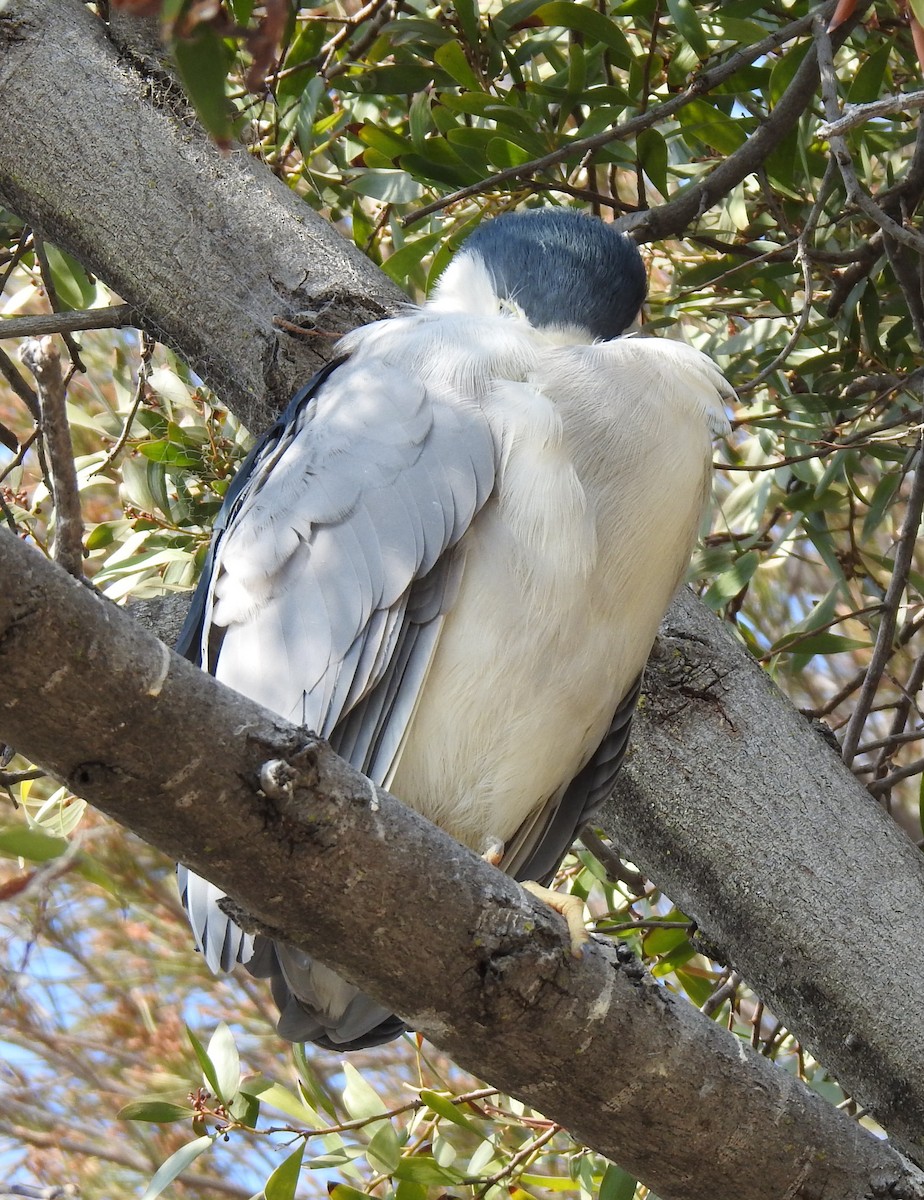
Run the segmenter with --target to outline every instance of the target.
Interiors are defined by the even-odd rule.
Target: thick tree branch
[[[0,9],[0,104],[17,119],[6,122],[0,145],[0,201],[102,278],[138,312],[141,325],[172,346],[255,428],[266,425],[287,397],[323,362],[331,339],[295,339],[273,327],[274,315],[299,323],[312,313],[325,331],[339,332],[383,315],[404,297],[365,257],[241,148],[224,157],[187,113],[185,100],[157,77],[141,74],[135,62],[107,40],[104,25],[80,0],[14,0]],[[119,137],[118,154],[101,139],[101,130]]]
[[[748,1200],[859,1200],[877,1195],[924,1200],[924,1174],[804,1086],[652,980],[627,950],[594,943],[579,962],[571,956],[561,920],[510,880],[337,759],[326,746],[197,670],[140,629],[126,614],[82,587],[7,532],[0,534],[0,573],[9,584],[0,596],[0,668],[6,685],[0,707],[0,736],[43,764],[98,806],[221,885],[267,929],[320,957],[399,1012],[466,1068],[542,1110],[591,1146],[633,1170],[666,1200],[712,1200],[716,1194],[748,1196]],[[39,654],[59,665],[36,693],[34,663]],[[730,1139],[725,1115],[734,1113],[735,1133]]]
[[[842,1083],[916,1158],[924,1155],[924,1028],[920,1008],[924,934],[921,917],[924,888],[924,857],[844,766],[835,749],[778,692],[771,680],[691,594],[685,592],[672,607],[649,665],[630,750],[603,822],[616,841],[699,927],[710,950],[738,969],[772,1009]]]

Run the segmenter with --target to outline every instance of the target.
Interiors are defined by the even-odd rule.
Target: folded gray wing
[[[495,487],[495,442],[479,405],[425,386],[419,377],[378,361],[374,366],[348,359],[330,366],[296,396],[284,415],[251,453],[229,492],[178,649],[223,682],[283,716],[328,737],[341,755],[380,784],[393,772],[447,612],[455,596],[464,562],[455,547]],[[244,934],[220,909],[221,891],[181,866],[179,886],[198,943],[212,970],[227,970],[238,960],[272,976],[281,991],[296,964],[273,955],[265,940]]]
[[[641,674],[618,706],[606,735],[585,765],[566,787],[549,799],[544,807],[526,821],[507,844],[501,868],[518,880],[532,880],[545,885],[549,883],[582,828],[593,819],[611,792],[628,743],[631,725],[640,692]]]

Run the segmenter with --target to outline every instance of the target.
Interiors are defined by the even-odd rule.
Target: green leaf
[[[444,234],[440,231],[416,238],[383,261],[382,268],[399,286],[405,286],[410,278],[420,266],[423,258],[443,240]]]
[[[890,472],[881,478],[875,488],[870,503],[862,528],[862,537],[865,541],[879,526],[892,505],[894,496],[901,483],[902,477],[901,472]]]
[[[214,1075],[218,1095],[224,1105],[228,1105],[239,1090],[241,1081],[240,1060],[232,1031],[225,1022],[220,1022],[211,1038],[206,1052],[209,1060],[214,1066]]]
[[[352,191],[387,203],[407,203],[418,199],[422,193],[422,186],[405,171],[398,169],[370,169],[360,173],[345,185]]]
[[[679,967],[676,971],[677,978],[691,1002],[697,1007],[702,1007],[714,990],[714,982],[708,978],[704,978],[700,975]]]
[[[314,1067],[307,1057],[304,1045],[299,1044],[292,1047],[293,1062],[299,1075],[298,1087],[307,1104],[320,1113],[325,1113],[336,1122],[338,1114],[337,1107],[318,1075]]]
[[[729,155],[739,148],[747,140],[746,121],[732,118],[704,100],[694,99],[681,109],[677,117],[686,137],[687,133],[722,154]]]
[[[202,470],[202,456],[194,454],[173,442],[166,440],[157,440],[141,443],[138,447],[140,454],[152,461],[179,468]]]
[[[627,1172],[611,1162],[607,1166],[600,1184],[597,1200],[634,1200],[637,1187],[637,1180]]]
[[[652,976],[661,977],[671,973],[694,957],[696,953],[696,949],[688,939],[681,944],[661,957],[657,964],[652,968]]]
[[[693,50],[701,61],[709,57],[710,51],[708,39],[701,25],[694,5],[688,0],[667,0],[667,5],[675,26],[682,37]]]
[[[285,59],[284,66],[286,70],[308,63],[318,54],[324,42],[325,30],[323,22],[310,20],[302,25]],[[300,105],[306,91],[317,82],[322,82],[307,65],[303,70],[284,77],[278,81],[275,88],[277,97],[281,100],[289,100],[298,97]]]
[[[119,1120],[143,1121],[157,1123],[166,1123],[193,1118],[194,1110],[188,1106],[162,1100],[138,1100],[130,1103],[122,1107],[116,1115]]]
[[[301,150],[306,159],[310,159],[314,147],[315,135],[315,124],[319,106],[326,93],[325,81],[316,76],[309,81],[302,92],[297,107],[295,126],[296,137]],[[316,27],[320,28],[320,22]]]
[[[214,1065],[199,1040],[189,1027],[186,1027],[186,1032],[208,1086],[215,1095],[219,1096],[219,1087]]]
[[[260,1101],[253,1096],[240,1091],[232,1099],[231,1103],[227,1107],[228,1112],[235,1120],[252,1129],[256,1127],[260,1112]]]
[[[487,159],[494,166],[501,169],[521,166],[531,160],[534,156],[520,146],[507,139],[499,137],[491,137],[487,147]]]
[[[872,643],[868,640],[860,640],[828,632],[822,632],[804,638],[797,634],[788,634],[777,641],[770,649],[773,654],[787,652],[806,656],[827,655],[869,648]]]
[[[123,478],[122,485],[130,503],[144,512],[154,513],[159,511],[169,516],[171,509],[170,499],[166,485],[166,472],[164,464],[150,461],[141,456],[130,457],[123,462],[122,468]]]
[[[351,1119],[364,1119],[387,1113],[387,1107],[377,1093],[352,1064],[345,1063],[343,1069],[346,1085],[342,1094],[343,1102]]]
[[[402,1158],[394,1174],[396,1178],[434,1187],[457,1184],[462,1178],[459,1172],[446,1168],[440,1167],[433,1157],[428,1155],[415,1155]]]
[[[382,1123],[370,1141],[366,1149],[366,1157],[373,1169],[382,1174],[392,1174],[397,1168],[400,1160],[401,1150],[401,1142],[392,1122],[390,1120]]]
[[[426,1105],[436,1114],[480,1137],[482,1136],[478,1127],[461,1111],[459,1106],[452,1103],[447,1096],[428,1089],[421,1089],[420,1096]]]
[[[479,1176],[497,1157],[497,1149],[490,1137],[485,1137],[474,1151],[466,1169],[467,1176]]]
[[[769,88],[770,104],[774,107],[789,86],[799,69],[805,56],[812,47],[810,38],[801,45],[787,47],[786,52],[778,57],[772,70]],[[790,171],[792,168],[792,160],[790,159]]]
[[[172,49],[180,77],[203,125],[215,141],[222,147],[230,147],[232,136],[231,109],[225,89],[230,58],[222,38],[209,26],[199,25],[189,38],[173,39]]]
[[[637,153],[643,169],[663,197],[668,197],[668,182],[667,177],[668,155],[667,143],[661,133],[652,127],[641,132],[636,140]]]
[[[306,1143],[302,1142],[298,1149],[284,1160],[273,1172],[267,1180],[264,1189],[264,1200],[294,1200],[300,1177],[300,1172]]]
[[[71,255],[52,244],[46,242],[45,250],[53,283],[62,307],[66,309],[82,309],[91,307],[96,299],[96,285],[89,279],[85,270]]]
[[[329,1200],[369,1200],[368,1193],[360,1191],[344,1183],[338,1183],[329,1189]]]
[[[689,930],[684,928],[653,928],[645,932],[643,938],[644,953],[648,956],[662,956],[670,953],[680,946],[688,942],[689,938]],[[670,914],[669,919],[674,920],[683,920],[683,915],[675,911]]]
[[[0,855],[7,857],[22,858],[31,862],[40,863],[48,861],[60,856],[69,847],[69,842],[61,837],[56,837],[25,825],[16,825],[0,829]]]
[[[281,1084],[260,1078],[247,1080],[240,1086],[243,1093],[259,1098],[262,1103],[267,1104],[283,1113],[300,1126],[312,1128],[323,1126],[317,1112],[303,1103],[295,1094]]]
[[[886,69],[894,47],[887,38],[883,45],[866,59],[857,71],[852,80],[846,98],[849,103],[858,104],[871,102],[879,98],[883,85]]]
[[[423,1185],[406,1180],[398,1181],[394,1194],[395,1200],[428,1200],[428,1189]]]
[[[737,559],[730,568],[713,580],[703,597],[703,602],[715,612],[736,596],[747,586],[760,564],[760,555],[755,551],[748,551]]]
[[[85,546],[89,552],[112,544],[115,536],[114,529],[117,523],[113,522],[101,522],[95,526],[86,537]]]
[[[552,0],[552,2],[543,4],[535,11],[535,17],[545,25],[553,27],[559,26],[586,34],[591,40],[607,47],[614,63],[627,69],[631,66],[634,56],[626,37],[615,23],[601,13],[577,3],[569,3],[562,0]]]
[[[451,41],[439,46],[434,55],[434,61],[456,82],[471,91],[481,91],[481,83],[471,66],[460,43],[456,41]]]
[[[441,83],[448,77],[427,67],[417,64],[394,66],[378,66],[366,71],[339,77],[338,84],[342,90],[356,92],[363,94],[381,96],[413,94],[422,90],[435,81]]]
[[[454,0],[454,7],[466,39],[470,47],[477,48],[481,40],[479,24],[479,6],[476,0]]]
[[[183,1146],[167,1159],[158,1170],[143,1193],[141,1200],[155,1200],[196,1158],[209,1149],[218,1135],[204,1135]]]
[[[408,116],[408,124],[411,140],[415,148],[419,151],[423,150],[426,137],[433,130],[434,126],[431,115],[431,97],[426,91],[422,91],[415,95],[410,106]]]

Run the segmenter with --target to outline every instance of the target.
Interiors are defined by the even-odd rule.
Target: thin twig
[[[353,14],[348,23],[344,23],[323,46],[318,56],[320,60],[319,74],[326,77],[326,73],[331,64],[336,51],[352,34],[361,24],[374,17],[390,0],[369,0],[369,2]]]
[[[38,398],[32,388],[30,388],[10,357],[0,347],[0,372],[6,379],[13,392],[22,400],[31,415],[37,423],[40,419],[40,411]]]
[[[0,786],[7,787],[15,785],[23,782],[32,781],[45,777],[46,772],[39,768],[32,768],[19,771],[0,771]]]
[[[899,746],[924,739],[924,729],[917,729],[912,731],[890,734],[885,737],[861,744],[856,751],[858,755],[867,754],[877,749],[886,748],[893,750]]]
[[[25,253],[31,248],[32,236],[30,229],[24,227],[14,249],[10,254],[6,267],[0,280],[0,294],[4,291],[13,272],[21,261]]]
[[[131,404],[122,429],[118,438],[110,450],[104,462],[93,472],[94,476],[103,472],[111,466],[123,449],[129,437],[132,424],[146,392],[147,382],[150,376],[150,360],[156,343],[147,335],[143,333],[141,357],[135,389]]]
[[[33,315],[14,318],[0,319],[0,339],[36,337],[59,333],[124,327],[134,325],[136,318],[135,310],[129,304],[120,304],[101,308]]]
[[[23,461],[27,452],[40,436],[41,430],[37,427],[20,445],[13,459],[0,472],[0,483],[2,483]]]
[[[726,1000],[732,999],[737,991],[742,981],[741,976],[732,969],[728,969],[722,980],[702,1005],[700,1011],[705,1015],[711,1017],[719,1010]]]
[[[919,655],[915,662],[907,682],[895,707],[890,730],[875,763],[875,773],[878,778],[885,771],[891,757],[899,745],[909,740],[915,740],[921,736],[921,732],[916,732],[907,737],[904,736],[904,730],[915,698],[924,683],[924,655]],[[863,752],[861,747],[857,753]]]
[[[899,782],[907,778],[920,774],[924,769],[924,757],[897,769],[886,776],[872,781],[867,785],[867,789],[871,794],[876,795],[889,791]]]
[[[842,115],[835,120],[822,122],[817,128],[817,136],[827,140],[834,136],[839,136],[871,120],[889,115],[903,113],[924,107],[924,89],[912,93],[892,95],[871,102],[860,104],[845,104]]]
[[[875,646],[854,711],[848,723],[842,745],[842,757],[848,766],[854,761],[865,722],[870,712],[882,675],[895,648],[895,635],[899,605],[907,583],[924,506],[924,437],[919,435],[915,451],[916,463],[908,502],[898,541],[891,579],[883,601],[881,618]]]
[[[83,579],[83,525],[73,448],[66,413],[66,387],[59,354],[50,337],[29,340],[24,343],[20,353],[23,362],[32,371],[37,383],[42,420],[42,432],[51,470],[52,494],[55,512],[54,559],[76,578]]]
[[[630,868],[623,862],[618,853],[604,842],[590,826],[585,826],[580,833],[580,839],[587,851],[595,857],[604,868],[610,880],[623,883],[634,895],[641,895],[645,889],[645,879],[641,873]]]
[[[493,1176],[484,1181],[473,1179],[469,1182],[480,1182],[481,1186],[476,1194],[475,1200],[482,1200],[490,1190],[506,1178],[510,1178],[521,1164],[524,1164],[537,1154],[541,1148],[559,1132],[561,1127],[556,1124],[552,1124],[524,1147],[513,1155],[505,1166]]]
[[[892,219],[872,198],[861,185],[855,171],[849,149],[844,137],[832,135],[828,138],[832,154],[839,168],[849,200],[887,234],[920,254],[924,254],[924,237]],[[816,15],[814,21],[814,33],[826,118],[830,125],[841,118],[839,105],[831,39],[827,31],[826,23],[820,15]]]

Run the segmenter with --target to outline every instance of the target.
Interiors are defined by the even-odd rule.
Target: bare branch
[[[51,334],[132,326],[136,319],[133,308],[126,303],[102,308],[51,313],[4,319],[0,320],[0,339],[43,336]]]
[[[924,106],[924,89],[915,92],[884,97],[875,101],[861,104],[845,104],[842,115],[835,119],[819,124],[816,131],[819,137],[827,139],[833,136],[839,136],[870,121],[884,116],[909,112]]]
[[[37,384],[42,424],[42,434],[49,461],[55,517],[54,559],[77,579],[83,577],[83,523],[73,448],[66,411],[66,387],[59,356],[52,339],[47,337],[25,341],[20,353],[23,362],[32,371]]]

